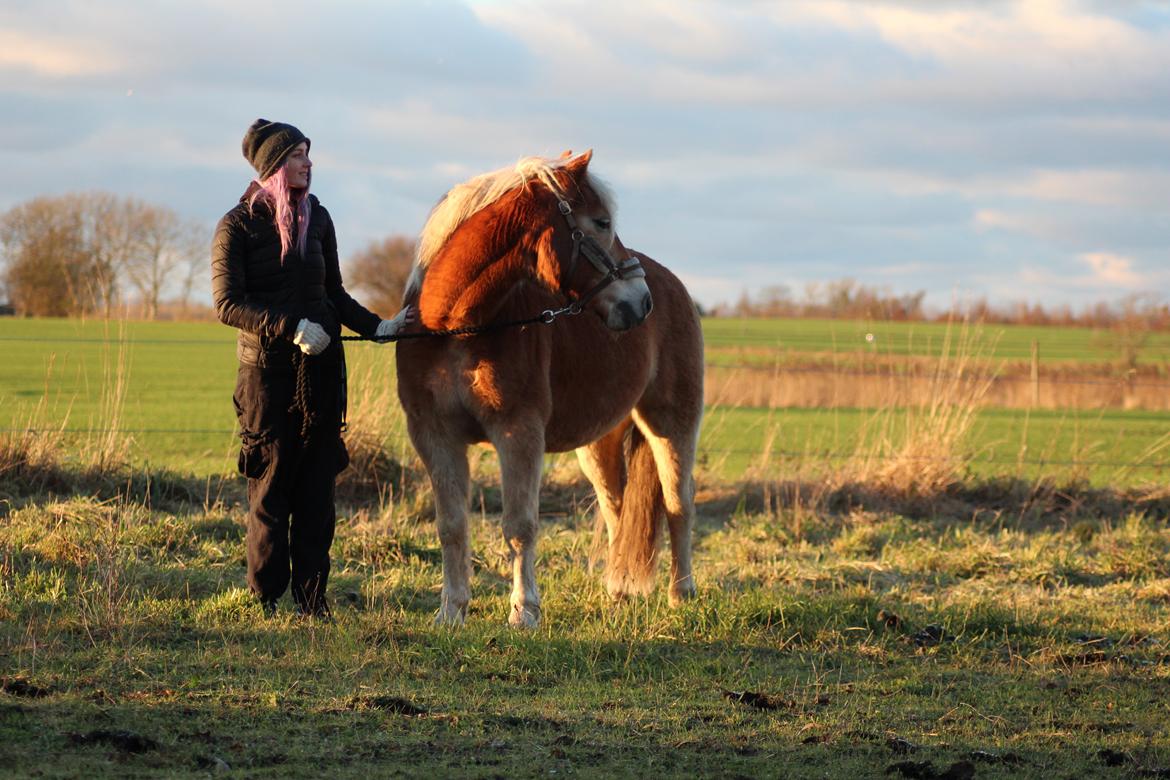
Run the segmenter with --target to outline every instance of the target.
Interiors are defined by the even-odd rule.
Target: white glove
[[[379,340],[392,338],[398,331],[402,323],[394,319],[388,320],[381,320],[376,330],[374,337]]]
[[[304,353],[311,356],[319,354],[327,348],[331,339],[324,329],[318,324],[307,319],[301,319],[298,323],[297,329],[293,341]]]
[[[381,320],[374,335],[375,339],[389,339],[396,335],[406,324],[413,323],[415,319],[413,309],[409,306],[402,309],[395,317],[389,320]]]

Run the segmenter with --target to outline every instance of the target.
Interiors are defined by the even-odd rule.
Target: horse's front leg
[[[442,568],[443,578],[440,606],[435,618],[436,625],[462,625],[465,621],[470,600],[471,552],[467,523],[467,508],[470,482],[466,445],[447,441],[428,434],[417,435],[412,429],[412,438],[430,477],[436,506],[436,523],[442,551]]]
[[[513,584],[509,622],[513,627],[535,628],[541,619],[541,602],[535,576],[535,563],[539,500],[544,448],[543,428],[514,426],[494,441],[500,459],[503,494],[503,534],[510,551]]]

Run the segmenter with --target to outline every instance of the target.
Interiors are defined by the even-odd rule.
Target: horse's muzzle
[[[623,300],[614,305],[607,318],[606,323],[611,330],[622,331],[628,330],[641,324],[649,315],[653,308],[651,293],[647,292],[640,301],[633,304]]]

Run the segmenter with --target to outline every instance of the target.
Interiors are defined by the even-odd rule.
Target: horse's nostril
[[[653,308],[653,302],[651,294],[648,291],[643,300],[643,317],[648,316]]]

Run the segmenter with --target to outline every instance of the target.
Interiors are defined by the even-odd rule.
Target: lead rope
[[[302,442],[308,443],[312,429],[316,425],[317,415],[312,411],[308,364],[308,358],[303,352],[297,352],[294,357],[296,372],[295,390],[292,402],[288,410],[290,413],[299,412],[301,416],[301,429],[300,433]]]
[[[535,316],[524,319],[492,323],[476,326],[467,326],[458,328],[441,330],[427,330],[405,333],[399,333],[388,337],[364,336],[340,336],[341,341],[371,341],[379,343],[393,342],[408,339],[479,334],[512,327],[521,327],[532,324],[551,324],[561,315],[577,315],[582,310],[576,301],[568,306],[554,310],[548,309]]]

